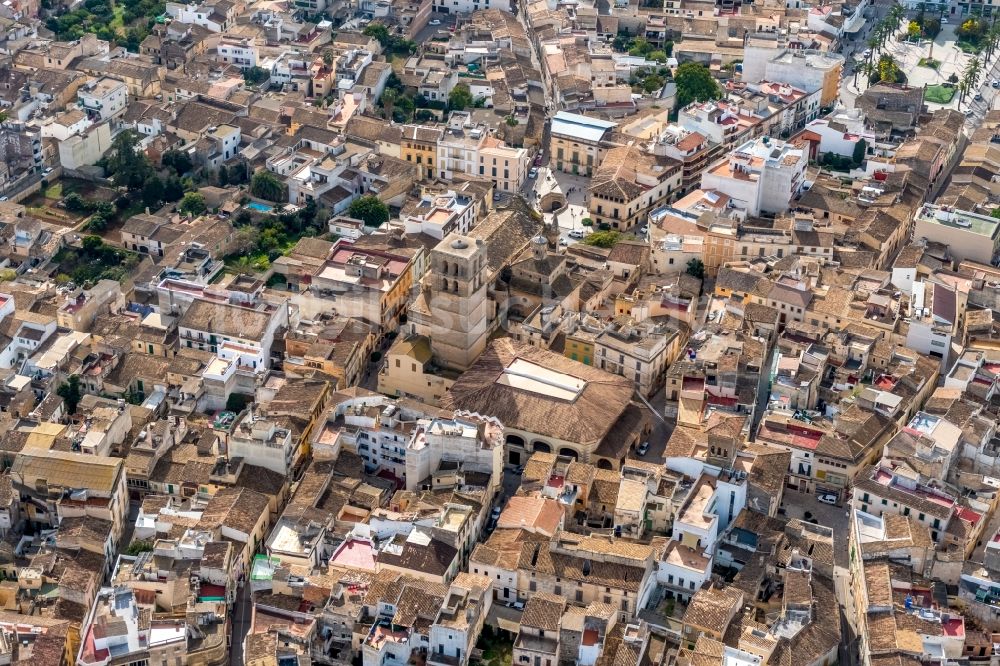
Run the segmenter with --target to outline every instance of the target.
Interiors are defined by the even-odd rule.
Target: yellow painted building
[[[432,178],[434,174],[435,164],[438,148],[438,141],[442,135],[441,128],[419,125],[403,125],[400,152],[401,159],[420,165],[420,177]]]
[[[580,330],[573,334],[567,334],[565,338],[564,356],[572,360],[580,362],[586,365],[593,365],[594,351],[594,334]]]

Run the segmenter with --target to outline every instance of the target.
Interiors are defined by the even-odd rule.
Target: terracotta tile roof
[[[559,628],[562,616],[567,604],[565,598],[544,593],[532,594],[526,603],[520,622],[522,626],[556,632]]]
[[[509,338],[500,338],[491,343],[471,368],[456,381],[444,399],[445,408],[465,410],[496,417],[507,427],[556,439],[596,447],[624,413],[631,400],[634,389],[633,381],[574,361],[555,353],[521,344]],[[505,369],[519,359],[561,375],[581,388],[573,400],[563,399],[498,381],[505,375]]]
[[[499,517],[497,527],[504,529],[527,529],[550,535],[555,535],[563,519],[563,510],[558,501],[539,497],[513,496]]]
[[[684,624],[713,633],[718,636],[722,636],[725,632],[731,619],[742,605],[745,597],[742,592],[732,587],[723,588],[711,588],[701,589],[695,592],[685,612],[683,619]]]

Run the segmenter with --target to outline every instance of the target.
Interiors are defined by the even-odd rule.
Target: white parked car
[[[585,235],[583,231],[574,229],[570,231],[567,235],[571,238],[576,239],[582,239]]]
[[[824,503],[831,505],[836,505],[837,501],[836,495],[830,494],[822,494],[817,496],[817,500]]]
[[[437,26],[441,25],[441,21],[438,19],[432,19],[428,24],[432,26]]]

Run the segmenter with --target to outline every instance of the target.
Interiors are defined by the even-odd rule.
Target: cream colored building
[[[604,155],[605,141],[616,125],[612,122],[573,113],[559,112],[553,119],[551,128],[548,165],[555,170],[586,176],[591,176],[600,164]]]
[[[59,158],[61,166],[71,170],[96,164],[111,147],[112,138],[109,123],[104,122],[90,127],[82,133],[70,137],[63,141],[59,142]]]
[[[382,393],[398,397],[412,398],[431,405],[440,406],[446,393],[454,382],[454,378],[434,373],[430,341],[427,337],[419,335],[410,335],[397,338],[386,354],[385,361],[379,373],[377,390]]]

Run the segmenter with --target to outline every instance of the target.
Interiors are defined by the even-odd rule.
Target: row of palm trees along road
[[[867,85],[880,82],[895,83],[901,80],[901,71],[897,62],[887,50],[887,46],[895,38],[901,37],[919,38],[925,22],[926,8],[921,2],[915,21],[906,21],[905,32],[900,35],[907,14],[901,5],[895,3],[872,31],[863,59],[854,65],[854,88],[858,91],[858,75],[862,74]],[[963,69],[961,75],[953,74],[951,80],[959,94],[958,109],[969,98],[976,95],[984,74],[1000,46],[1000,25],[995,15],[991,24],[979,39],[978,47]],[[921,61],[933,62],[934,42],[931,38],[929,55]],[[937,20],[935,33],[946,20],[942,15]],[[964,21],[983,21],[979,16],[964,17]],[[944,5],[936,5],[943,10]]]

